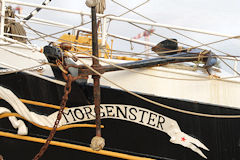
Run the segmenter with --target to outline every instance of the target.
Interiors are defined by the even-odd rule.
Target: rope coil
[[[8,36],[8,37],[21,42],[23,43],[27,43],[27,38],[26,38],[15,36],[14,35],[26,36],[26,32],[23,27],[20,23],[15,21],[14,18],[15,18],[15,14],[11,6],[8,6],[5,12],[5,23],[4,32],[6,33],[13,34],[13,36]],[[10,19],[7,18],[12,18]]]

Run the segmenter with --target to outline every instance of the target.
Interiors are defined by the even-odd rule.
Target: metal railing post
[[[234,70],[237,71],[238,61],[236,58],[234,61]],[[234,76],[237,76],[237,74],[238,73],[234,72]]]
[[[102,24],[102,37],[101,46],[105,46],[106,44],[107,28],[106,25],[106,20],[107,20],[105,16],[104,18],[102,18],[103,23]]]

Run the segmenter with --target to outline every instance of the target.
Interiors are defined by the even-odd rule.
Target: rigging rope
[[[56,66],[54,64],[48,63],[44,63],[39,65],[38,65],[26,68],[15,70],[2,73],[0,73],[0,76],[9,74],[16,73],[29,70],[39,67],[43,66],[47,64],[53,65]]]
[[[195,46],[195,47],[190,45],[179,42],[178,43],[186,45],[192,47],[188,49],[192,49],[197,48],[204,46],[207,46],[208,48],[208,45],[217,43],[231,39],[238,37],[239,36],[232,36],[234,37],[229,37],[225,39],[220,40],[212,42],[199,45],[200,46]],[[44,37],[50,37],[55,39],[59,39],[57,37],[51,36],[57,34],[62,33],[71,29],[77,28],[78,27],[82,25],[78,25],[79,26],[75,26],[61,31],[54,33],[50,34],[46,34],[35,30],[31,28],[30,29],[36,32],[40,33],[44,35]],[[185,49],[181,49],[179,50],[175,50],[171,51],[161,52],[159,53],[169,53],[178,51],[182,51]],[[35,39],[31,39],[31,40],[35,40],[41,38],[39,37]],[[83,24],[83,25],[89,23],[90,23],[90,21]],[[140,53],[128,52],[131,53],[138,54]],[[227,54],[231,57],[236,57],[234,56]],[[162,37],[167,39],[169,38],[166,37]],[[141,29],[147,30],[145,29],[141,27]],[[77,42],[76,42],[76,44],[81,44]],[[112,50],[115,51],[119,51],[117,50]],[[221,52],[223,53],[224,53],[226,52]],[[133,25],[135,25],[134,23]],[[70,40],[69,42],[71,42]],[[220,52],[222,51],[218,51]]]
[[[231,37],[224,39],[212,42],[203,44],[201,45],[189,48],[190,49],[198,48],[204,46],[208,46],[208,45],[217,43],[230,39],[237,37],[238,36],[233,36],[235,37]],[[57,39],[62,40],[63,40],[53,36],[52,35],[60,33],[61,32],[50,34],[48,35],[41,32],[35,30],[31,28],[31,30],[33,30],[44,35],[46,36],[44,37],[49,37],[59,40]],[[179,50],[174,50],[170,51],[158,52],[161,53],[167,53],[176,52],[176,51],[178,52],[185,51],[185,49],[177,49]],[[144,54],[133,52],[128,52],[116,50],[112,50],[114,51],[122,52],[126,53],[130,53],[142,55],[146,55]],[[75,44],[73,45],[80,44],[81,46],[81,43],[75,42],[74,42]],[[232,55],[229,57],[238,57],[236,56],[232,56]],[[70,41],[69,41],[65,40],[67,42],[72,42]],[[111,50],[112,49],[105,49],[107,50]],[[76,26],[72,28],[78,27]],[[70,28],[71,29],[66,29],[68,30],[72,29]],[[158,57],[160,56],[155,56]],[[166,38],[165,36],[164,38]],[[188,46],[190,46],[189,44]]]
[[[131,10],[128,8],[113,0],[112,1],[124,8],[128,10],[129,13],[130,11],[148,20],[152,22],[157,23],[157,22],[147,17],[132,10]],[[199,42],[200,41],[194,40],[194,39],[182,34],[179,32],[178,32],[171,28],[166,28],[169,29],[171,31],[183,36],[194,41],[199,43],[203,45],[203,43]],[[233,71],[239,75],[240,75],[240,73],[238,72],[229,65],[222,59],[215,54],[217,57],[218,58]],[[223,53],[230,56],[229,54],[214,48],[210,46],[206,46],[217,51],[221,53]],[[144,28],[143,28],[138,25],[132,23],[128,23],[131,24],[146,31],[148,30]],[[177,42],[171,39],[169,39],[165,37],[167,39],[173,42]],[[194,46],[186,45],[192,47]],[[236,36],[234,37],[238,37],[240,36]],[[182,44],[184,43],[179,43]],[[156,33],[155,35],[157,35]],[[163,37],[162,35],[161,37]]]
[[[97,59],[102,62],[106,63],[115,67],[120,68],[120,69],[129,71],[135,73],[145,75],[154,77],[167,79],[178,80],[194,81],[207,81],[210,80],[205,77],[198,77],[201,79],[191,79],[177,78],[167,77],[156,75],[145,73],[144,73],[134,70],[123,67],[113,63],[105,61],[101,59],[90,54],[86,53],[87,55],[95,59]]]
[[[136,93],[132,92],[128,90],[116,83],[107,78],[90,66],[80,59],[78,59],[81,63],[85,65],[85,66],[96,74],[100,76],[107,81],[111,83],[124,91],[147,102],[151,103],[164,108],[167,109],[182,113],[191,115],[204,117],[215,118],[240,118],[240,115],[218,115],[210,114],[200,113],[184,110],[168,106],[155,101],[151,100],[140,95]]]
[[[187,38],[198,43],[202,45],[203,43],[192,38],[190,38],[190,37],[180,33],[174,30],[169,28],[169,30],[170,30],[174,32]],[[238,72],[225,62],[221,57],[216,54],[213,54],[218,58],[226,65],[233,71],[239,75],[240,75],[240,73]],[[214,48],[210,46],[205,46],[208,47],[219,52],[229,56],[231,57],[235,57],[227,53]]]
[[[23,19],[22,24],[24,24],[26,28],[31,29],[31,28],[26,22],[28,21],[24,20]],[[42,36],[37,32],[33,30],[31,30],[35,33],[40,37]],[[16,15],[15,16],[20,20],[20,17]],[[46,41],[48,41],[43,37],[44,38],[40,38],[42,39]],[[32,40],[28,40],[29,43],[32,43],[30,41]]]
[[[189,80],[193,81],[193,80],[197,81],[201,80],[199,81],[205,80],[209,80],[207,79],[184,79],[174,78],[159,76],[149,74],[145,73],[141,73],[136,71],[125,68],[122,67],[122,68],[118,66],[113,64],[114,63],[106,62],[100,59],[100,61],[102,61],[106,63],[108,63],[114,66],[118,67],[122,69],[126,69],[132,72],[133,72],[146,75],[156,77],[169,79],[182,80]],[[28,69],[34,68],[32,67],[23,69],[20,70],[12,71],[0,74],[0,75],[11,74],[9,73],[14,73],[27,70]],[[226,78],[220,78],[222,79],[235,78],[237,77],[224,77]],[[84,53],[88,55],[89,55],[88,53],[84,52],[76,52],[79,53]],[[163,56],[162,57],[163,58],[168,58],[168,57]],[[177,57],[180,59],[181,59],[181,57]],[[41,64],[43,65],[47,64],[46,62],[45,64]],[[203,78],[205,77],[201,77],[199,78]],[[162,56],[158,56],[159,57],[160,57]],[[169,57],[169,59],[170,58],[172,57]],[[54,64],[49,64],[52,65]],[[38,67],[38,66],[34,66],[37,67]],[[182,58],[184,58],[183,56]],[[40,66],[42,65],[38,65]]]
[[[132,10],[131,10],[128,8],[113,0],[112,1],[116,3],[122,7],[128,10],[129,10],[129,12],[131,11],[136,14],[152,22],[156,23],[157,22],[147,17]],[[166,28],[176,33],[185,37],[201,44],[204,44],[200,42],[189,37],[178,32],[173,29],[169,28]],[[239,75],[240,75],[239,72],[238,72],[229,65],[222,59],[215,54],[217,57],[218,58],[233,71]],[[222,51],[216,49],[210,46],[206,46],[217,51],[225,54],[230,56],[232,56]],[[135,24],[131,23],[129,24],[131,24],[146,31],[147,31],[147,30]],[[171,39],[168,40],[175,42],[177,42]],[[189,46],[191,45],[186,45]],[[157,35],[156,33],[155,35]],[[166,39],[168,39],[167,37]],[[181,42],[180,44],[182,44]],[[193,47],[192,45],[191,47]]]
[[[53,83],[63,86],[65,86],[66,83],[60,80],[53,79],[46,76],[45,76],[38,74],[30,72],[25,70],[24,72],[25,72],[30,75],[36,77],[38,77],[39,78],[50,82]],[[15,70],[16,68],[0,62],[0,64],[7,67]]]
[[[209,77],[208,78],[205,76],[199,76],[198,75],[199,79],[189,79],[179,78],[167,77],[156,75],[146,73],[138,72],[138,71],[126,68],[113,63],[105,61],[88,53],[84,51],[80,52],[72,51],[69,52],[72,53],[84,53],[89,56],[93,58],[97,59],[102,62],[105,63],[106,63],[115,67],[119,68],[123,70],[125,70],[139,74],[155,77],[160,78],[176,80],[180,80],[193,81],[207,81],[213,78]],[[216,79],[218,80],[224,80],[232,78],[239,78],[239,76],[235,76],[231,77],[220,77]],[[179,57],[180,59],[185,57]],[[74,55],[72,54],[72,56],[76,56]],[[78,58],[80,57],[76,57],[74,58]],[[151,70],[155,70],[153,69],[151,68]],[[164,56],[161,57],[165,58]],[[171,58],[170,56],[169,58]],[[179,74],[178,72],[177,74]]]
[[[37,31],[33,29],[31,27],[31,30],[34,30],[36,32],[43,34],[44,36],[39,37],[31,39],[28,39],[31,41],[36,40],[42,38],[48,37],[52,37],[53,38],[52,36],[57,34],[65,32],[70,30],[75,29],[84,25],[91,23],[91,21],[90,21],[83,23],[79,25],[71,27],[72,28],[65,29],[61,31],[56,32],[51,34],[46,34],[42,32]],[[57,37],[56,39],[58,39]]]
[[[140,74],[145,74],[145,75],[154,76],[154,77],[159,77],[159,78],[176,79],[176,80],[188,80],[188,79],[177,79],[177,78],[161,77],[161,76],[149,75],[150,74],[140,73]],[[236,78],[236,77],[226,77],[221,79]],[[171,58],[171,57],[165,57],[165,56],[162,56],[162,58]],[[178,58],[181,59],[181,57],[176,57]],[[55,36],[54,38],[58,39]],[[161,57],[161,56],[158,56],[158,57]],[[22,70],[24,71],[25,69]],[[80,53],[79,51],[78,53]],[[134,70],[133,72],[135,72]],[[199,79],[200,81],[201,79]],[[202,79],[203,81],[204,79]],[[84,53],[84,52],[81,52]],[[18,72],[18,71],[15,71]],[[85,52],[87,54],[86,52]],[[201,77],[201,78],[203,78]],[[198,80],[196,79],[198,81]],[[106,49],[107,50],[107,49]],[[89,54],[88,55],[89,55]],[[232,57],[232,56],[231,56]],[[102,61],[102,60],[101,60]],[[123,69],[123,68],[122,68]],[[131,70],[130,70],[131,71]],[[189,79],[190,80],[190,79]],[[207,80],[207,79],[206,80]]]
[[[232,67],[227,64],[226,63],[226,62],[221,59],[222,58],[216,55],[219,59],[220,59],[230,68],[239,75],[240,75],[239,72],[235,71]],[[210,43],[208,44],[204,44],[200,43],[203,45],[199,45],[202,46],[206,45],[206,46],[210,44]],[[230,39],[234,37],[232,37],[228,38],[225,40]],[[193,48],[197,48],[200,46],[196,46],[198,47],[191,47]],[[170,53],[168,52],[160,52],[163,53]],[[174,51],[169,51],[172,52],[176,52]],[[50,35],[47,36],[52,37]],[[40,32],[35,32],[38,33]],[[58,33],[53,33],[56,34]],[[221,41],[223,41],[222,39]],[[233,57],[232,55],[231,57]],[[69,29],[68,28],[68,30],[69,30]],[[45,35],[46,37],[46,34]],[[54,38],[55,38],[55,37],[54,36]],[[213,43],[211,43],[211,44],[212,44]],[[178,49],[178,51],[179,51],[179,50]]]
[[[220,58],[221,60],[222,61],[232,70],[239,75],[240,75],[240,73],[235,70],[229,65],[218,56],[219,60]],[[214,43],[209,43],[209,44],[205,45],[207,44],[202,44],[202,45],[195,47],[191,47],[193,48],[191,49],[196,48],[203,46],[206,46],[210,44],[212,44]],[[237,36],[234,36],[234,37],[230,37],[225,40],[231,39],[235,37]],[[50,34],[52,35],[60,33],[61,32],[55,32],[57,33]],[[45,36],[41,36],[40,38],[42,38],[46,37],[46,33]],[[162,52],[165,53],[172,53],[170,52]],[[52,37],[49,35],[48,35],[48,36]],[[73,27],[74,28],[77,26]],[[63,32],[65,31],[60,31]],[[171,51],[174,52],[176,51]],[[89,23],[88,21],[87,23]],[[68,28],[67,30],[69,30]],[[33,38],[32,40],[34,40]],[[221,41],[223,41],[222,39]]]
[[[28,20],[32,18],[35,14],[39,12],[42,8],[36,8],[36,9],[32,11],[29,15],[30,16],[25,17],[24,20]],[[46,5],[50,2],[52,1],[50,0],[45,0],[42,4],[42,5]]]

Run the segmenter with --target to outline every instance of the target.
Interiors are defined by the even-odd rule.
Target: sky
[[[240,22],[239,18],[240,14],[240,0],[163,0],[149,0],[146,4],[136,9],[135,11],[149,18],[158,23],[192,28],[204,30],[221,33],[234,36],[236,35],[240,35]],[[42,10],[34,17],[41,18],[69,24],[78,25],[81,23],[81,16],[46,10]],[[132,8],[148,0],[106,0],[106,9],[104,13],[107,14],[119,15],[127,11],[127,10],[118,5],[117,2],[129,8]],[[144,31],[124,22],[120,22],[112,21],[109,27],[109,33],[112,33],[131,38]],[[70,9],[87,12],[90,12],[90,8],[85,5],[85,0],[52,0],[48,5],[51,6]],[[240,40],[231,40],[212,45],[214,47],[230,54],[235,55],[239,55],[240,49]],[[182,42],[194,46],[199,44],[182,36],[178,35],[167,29],[163,28],[154,27],[155,32],[169,38],[177,38],[179,42]],[[113,45],[114,49],[119,49],[128,51],[134,48],[132,51],[140,52],[144,50],[144,46],[133,44],[120,40],[114,39],[114,43]],[[211,36],[183,31],[179,31],[179,32],[204,43],[212,42],[216,40],[223,39],[222,37]],[[42,31],[46,33],[52,33],[63,29],[53,27],[52,28],[36,25],[28,23],[34,28]],[[122,17],[150,21],[132,12],[130,12]],[[150,42],[158,44],[157,43],[163,40],[163,38],[153,35],[150,38]],[[41,4],[44,0],[19,0],[22,1],[32,3]],[[29,14],[33,8],[25,7],[23,9],[23,14]],[[151,26],[139,25],[149,30]],[[111,38],[109,38],[107,43],[110,43]],[[89,28],[91,26],[87,25],[85,26]],[[87,17],[85,21],[89,20]],[[143,38],[139,40],[144,40]]]

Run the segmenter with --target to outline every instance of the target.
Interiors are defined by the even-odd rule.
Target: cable
[[[49,63],[46,63],[42,64],[30,67],[17,70],[13,71],[6,72],[4,73],[0,73],[0,76],[9,74],[16,73],[28,70],[32,70],[31,69],[43,66],[47,64],[51,64]]]
[[[107,81],[111,83],[124,91],[140,99],[145,101],[156,105],[164,108],[167,109],[182,113],[191,115],[196,116],[206,117],[213,118],[240,118],[240,115],[217,115],[201,113],[194,112],[180,109],[168,106],[149,99],[144,97],[140,95],[130,91],[121,86],[107,78],[97,71],[80,59],[78,60],[82,62],[81,63],[85,65],[85,66],[96,74],[100,76]]]
[[[139,72],[135,70],[130,69],[123,67],[120,66],[110,62],[105,61],[88,53],[84,51],[80,52],[72,51],[69,52],[73,55],[71,56],[76,56],[71,53],[79,54],[77,53],[82,53],[87,55],[93,58],[97,59],[102,62],[114,66],[123,70],[127,70],[131,72],[143,75],[155,77],[160,78],[176,80],[194,81],[207,81],[213,78],[210,77],[210,79],[205,76],[197,76],[201,79],[192,79],[176,78],[167,77],[156,75],[145,73]],[[235,78],[239,78],[239,76],[235,76],[231,77],[225,77],[217,78],[217,80],[224,80],[222,81],[229,79]],[[149,70],[154,70],[156,69],[149,68],[151,69]],[[156,71],[160,71],[158,70],[156,70]],[[179,74],[181,73],[176,73],[178,74]],[[78,58],[80,57],[75,57]],[[175,73],[177,72],[173,72]],[[182,76],[182,73],[181,74]]]
[[[222,61],[224,62],[222,63],[224,63],[232,70],[239,75],[240,75],[240,73],[235,70],[223,60],[219,57],[219,56],[215,55]],[[202,46],[206,46],[214,43],[212,42],[213,43],[204,44],[200,42],[198,42],[202,44],[202,45],[195,47],[190,48],[190,49],[197,48]],[[60,33],[66,31],[66,30],[58,32],[48,35],[45,34],[45,36],[41,36],[41,38],[48,36],[49,36]],[[168,52],[169,51],[165,52],[160,52],[163,53],[169,53],[174,52],[176,51],[172,51]],[[226,39],[225,40],[227,40],[235,37],[230,37]],[[214,42],[217,43],[223,41],[224,41],[224,40],[219,40],[221,41],[216,42],[218,41]],[[79,26],[74,26],[76,27],[69,28],[72,29],[77,27]],[[141,27],[139,28],[141,28],[145,30],[147,30]],[[137,26],[138,27],[140,27],[134,24],[131,24]],[[85,24],[81,24],[80,26],[83,25]],[[174,31],[177,33],[179,32]],[[152,19],[151,21],[153,21]],[[87,23],[89,23],[88,21]],[[69,30],[68,28],[67,30]],[[38,33],[37,31],[36,33]],[[195,39],[194,41],[196,41]],[[38,38],[39,40],[39,37]]]
[[[147,17],[132,10],[131,10],[128,8],[113,0],[111,0],[115,3],[126,9],[130,12],[130,11],[150,21],[155,23],[157,22]],[[200,42],[189,37],[178,32],[173,29],[169,28],[166,28],[174,32],[187,38],[199,43],[203,45],[204,44]],[[233,71],[239,75],[240,75],[240,73],[238,72],[229,65],[222,59],[215,54],[217,57],[218,58]],[[217,51],[225,54],[230,56],[232,56],[228,54],[222,51],[221,51],[209,46],[206,46]],[[147,31],[147,30],[143,28],[138,25],[131,23],[129,24],[131,24],[146,31]],[[169,40],[174,42],[174,40],[170,39]],[[182,44],[184,43],[176,42]],[[155,35],[157,35],[156,33]],[[163,37],[162,35],[161,37]],[[168,39],[167,37],[166,39]]]
[[[108,62],[98,58],[98,57],[93,56],[93,55],[85,53],[95,59],[97,59],[102,62],[109,64],[115,67],[120,68],[120,69],[129,71],[135,73],[149,76],[154,77],[167,79],[178,80],[194,81],[206,81],[210,80],[205,78],[207,77],[198,77],[202,79],[192,79],[176,78],[167,77],[156,75],[154,75],[146,73],[142,73],[135,70],[130,69],[123,67],[120,66],[110,62]]]

